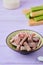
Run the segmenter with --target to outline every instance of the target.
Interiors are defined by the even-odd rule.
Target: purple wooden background
[[[40,65],[42,64],[43,65],[43,62],[39,62],[37,59],[38,56],[43,55],[43,46],[41,49],[34,53],[27,55],[25,55],[25,56],[13,51],[13,50],[10,49],[6,44],[6,38],[8,34],[16,30],[22,29],[26,29],[33,30],[39,32],[43,37],[43,25],[37,26],[29,26],[27,25],[28,21],[24,15],[22,14],[22,10],[25,8],[29,8],[33,6],[40,5],[42,5],[43,4],[43,0],[22,0],[20,8],[19,8],[15,10],[8,10],[3,8],[2,0],[0,0],[0,65],[15,65],[13,64],[17,65],[21,65],[19,64],[23,65],[21,64],[28,65],[37,65],[35,64]]]

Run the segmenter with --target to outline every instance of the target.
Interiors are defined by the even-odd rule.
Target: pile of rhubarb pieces
[[[32,26],[37,25],[42,25],[43,23],[43,6],[42,5],[40,6],[32,7],[31,9],[27,9],[23,10],[23,12],[29,20],[28,24]]]

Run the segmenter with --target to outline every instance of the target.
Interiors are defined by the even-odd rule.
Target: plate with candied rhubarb
[[[15,51],[25,55],[33,52],[38,50],[39,49],[43,46],[43,38],[39,33],[35,32],[36,31],[21,29],[23,30],[17,30],[9,34],[6,39],[6,42],[9,47]]]

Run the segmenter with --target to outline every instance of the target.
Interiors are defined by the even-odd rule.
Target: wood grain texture
[[[10,10],[4,9],[2,4],[2,0],[0,0],[0,65],[15,65],[13,64],[17,65],[21,65],[19,64],[24,65],[29,65],[27,64],[32,65],[37,65],[35,64],[39,65],[43,65],[43,63],[38,61],[37,58],[38,56],[43,55],[43,48],[42,48],[36,52],[26,56],[25,54],[25,56],[18,53],[10,49],[6,44],[6,37],[12,32],[16,30],[25,29],[33,30],[38,32],[38,33],[42,34],[43,37],[43,25],[39,26],[35,27],[37,26],[32,27],[27,25],[27,21],[28,22],[24,15],[22,14],[22,10],[25,8],[31,8],[29,7],[38,5],[43,4],[43,0],[40,0],[40,3],[39,0],[28,0],[28,3],[27,0],[26,1],[25,3],[22,3],[21,7],[19,9],[15,10]],[[35,3],[34,4],[34,2],[35,2]],[[35,4],[36,3],[38,4]]]

